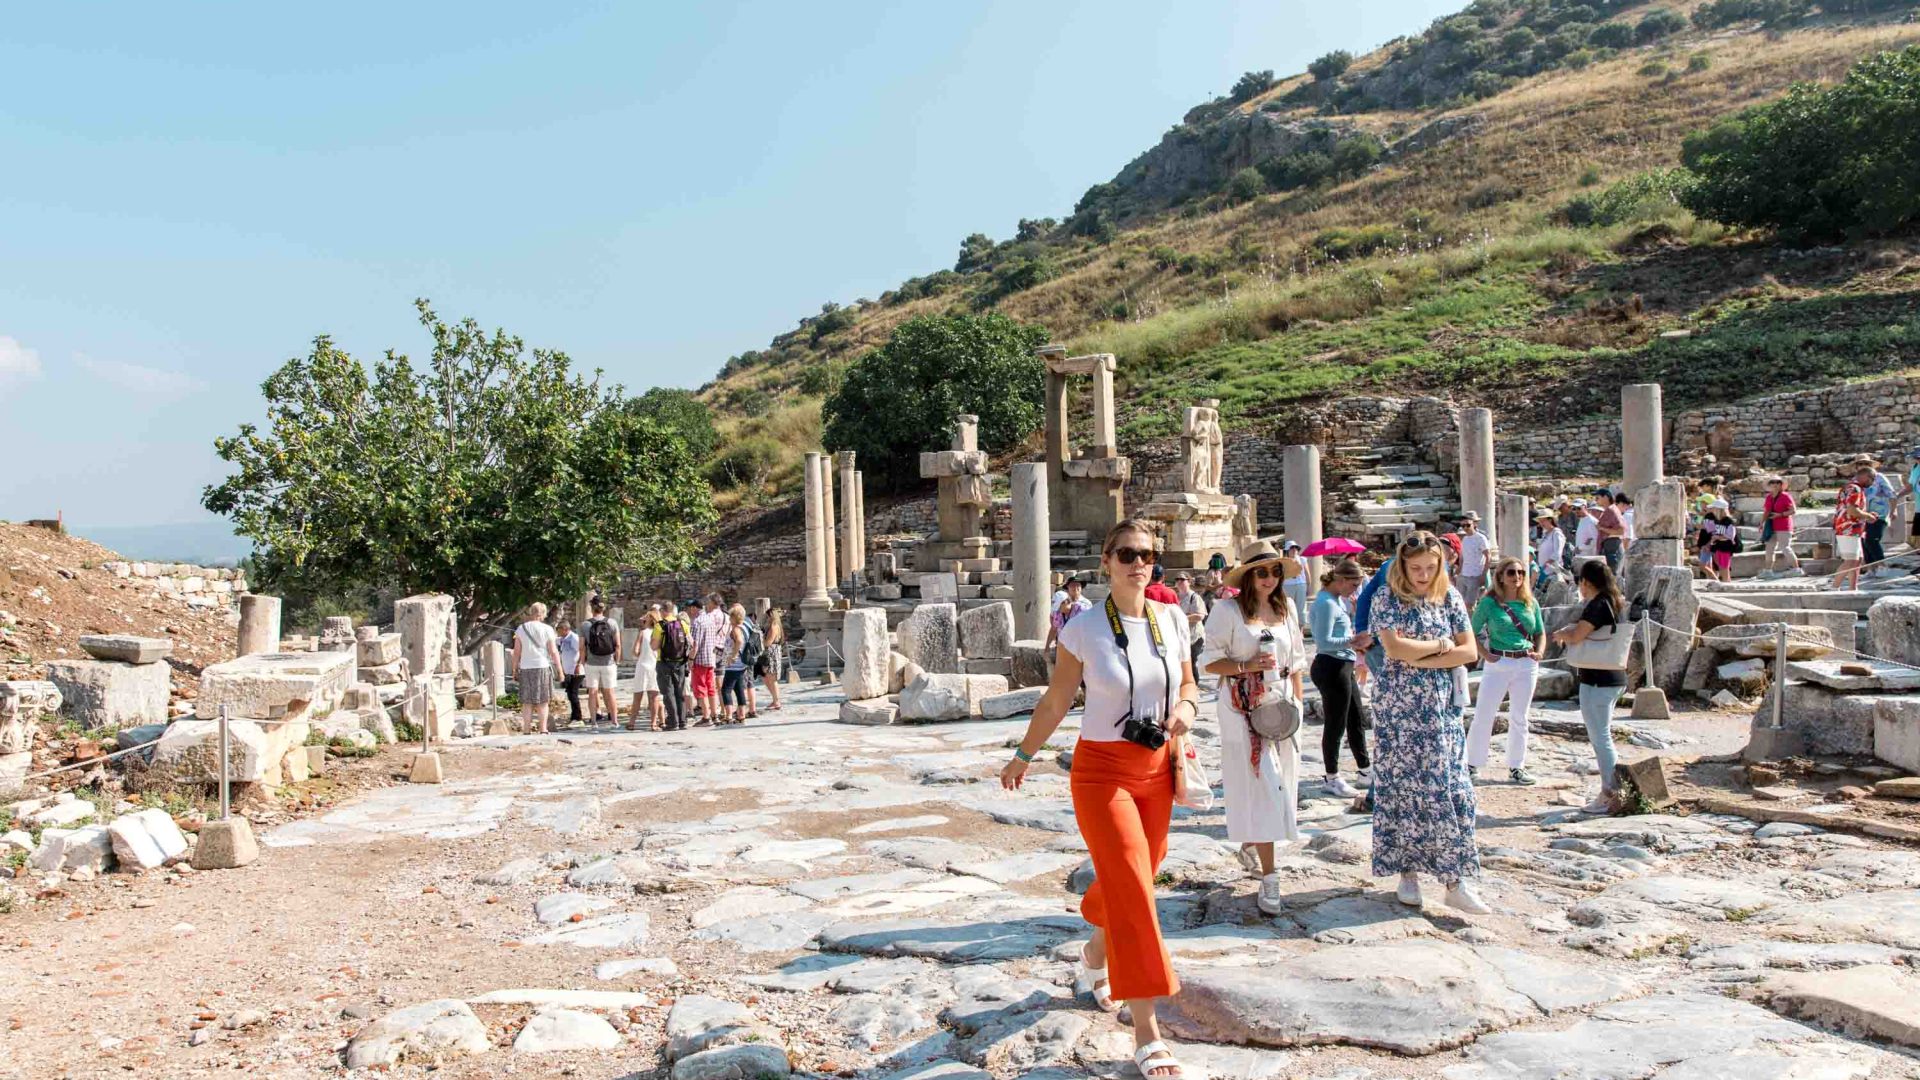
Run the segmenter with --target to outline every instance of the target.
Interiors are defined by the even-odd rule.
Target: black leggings
[[[1310,677],[1321,698],[1323,717],[1322,747],[1325,772],[1330,776],[1337,774],[1342,735],[1346,736],[1355,762],[1361,770],[1371,767],[1367,751],[1358,691],[1354,678],[1354,662],[1326,654],[1315,655],[1310,670]]]

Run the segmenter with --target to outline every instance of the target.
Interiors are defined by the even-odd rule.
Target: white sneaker
[[[1259,875],[1261,871],[1261,865],[1258,854],[1252,846],[1241,846],[1236,853],[1236,857],[1239,863],[1246,872],[1251,875]]]
[[[1341,798],[1350,799],[1358,797],[1361,791],[1347,782],[1344,777],[1339,774],[1335,774],[1327,778],[1324,788],[1330,793]]]
[[[1584,813],[1599,815],[1611,815],[1615,810],[1615,804],[1613,798],[1608,792],[1603,791],[1581,808]]]
[[[1470,913],[1479,914],[1490,914],[1492,910],[1477,894],[1471,882],[1464,879],[1447,890],[1444,901],[1447,906]]]
[[[1417,907],[1422,906],[1423,899],[1417,875],[1413,873],[1402,873],[1396,891],[1396,895],[1400,903],[1410,906]]]
[[[1364,789],[1370,788],[1373,782],[1370,768],[1357,770],[1357,787]]]
[[[1256,904],[1262,912],[1271,915],[1279,915],[1284,909],[1280,877],[1278,873],[1265,875],[1261,880]]]

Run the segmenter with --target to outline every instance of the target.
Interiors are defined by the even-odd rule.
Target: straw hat
[[[1266,566],[1276,567],[1282,580],[1294,577],[1302,572],[1302,564],[1298,559],[1282,554],[1268,541],[1256,541],[1245,546],[1240,551],[1238,564],[1226,572],[1224,580],[1228,586],[1238,589],[1247,573],[1255,567]]]

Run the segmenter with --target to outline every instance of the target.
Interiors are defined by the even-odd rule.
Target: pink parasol
[[[1362,543],[1345,537],[1332,537],[1316,541],[1306,546],[1301,553],[1304,557],[1318,557],[1332,555],[1359,554],[1367,550]]]

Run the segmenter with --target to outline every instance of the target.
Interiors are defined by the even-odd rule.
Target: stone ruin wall
[[[188,564],[141,561],[111,561],[102,564],[102,568],[113,574],[116,578],[140,581],[193,607],[210,608],[236,605],[240,596],[250,591],[244,572],[234,567],[201,567]]]
[[[1896,460],[1920,439],[1920,377],[1896,376],[1821,389],[1784,392],[1762,398],[1668,414],[1666,446],[1667,469],[1682,473],[1688,456],[1708,452],[1721,462],[1750,461],[1766,469],[1782,469],[1796,456],[1874,452],[1884,460]],[[1500,472],[1519,475],[1612,477],[1621,470],[1619,420],[1609,417],[1521,433],[1496,433],[1496,453]]]

